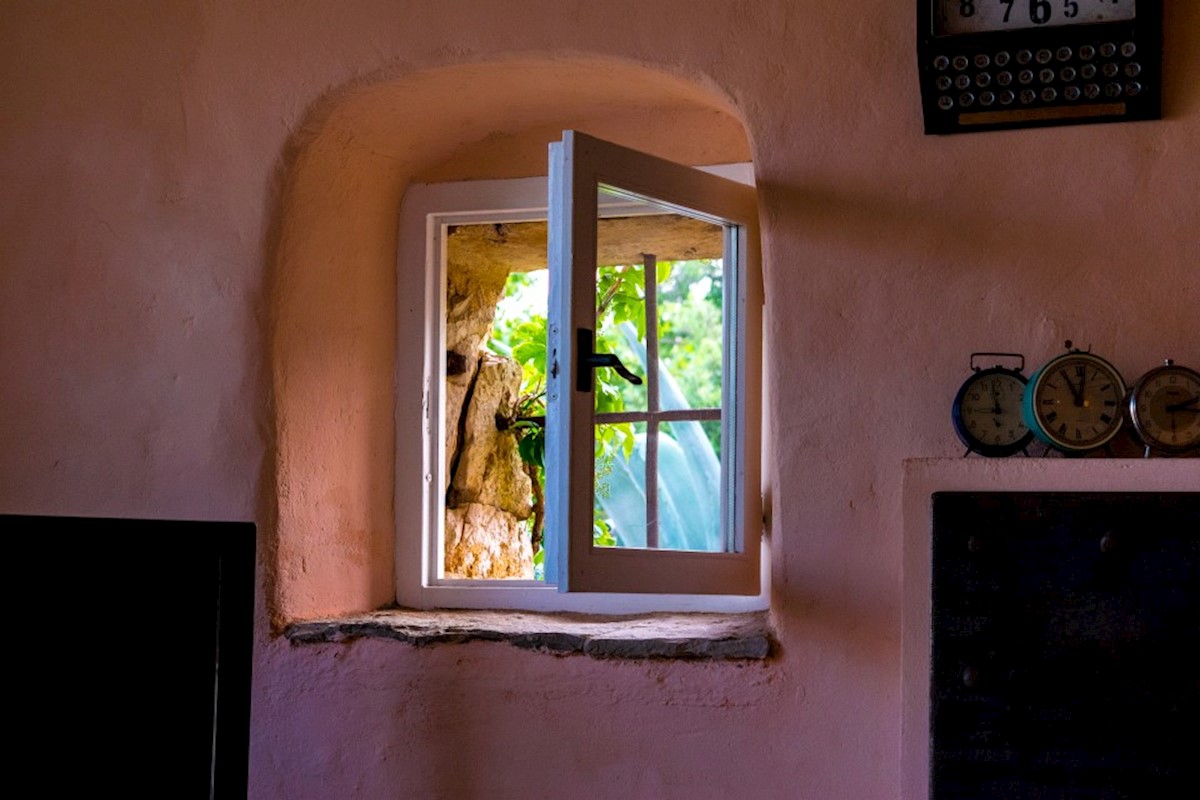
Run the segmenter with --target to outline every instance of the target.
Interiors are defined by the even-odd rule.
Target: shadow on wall
[[[420,509],[421,430],[420,417],[424,299],[424,264],[397,264],[397,209],[408,183],[544,175],[547,144],[572,127],[685,164],[724,163],[750,160],[746,134],[730,103],[702,75],[674,76],[625,62],[585,58],[541,58],[445,67],[400,77],[384,75],[319,100],[282,158],[280,187],[267,252],[270,315],[267,334],[273,405],[268,440],[271,451],[263,484],[268,609],[274,628],[295,620],[377,608],[394,602],[393,559],[397,509]],[[396,448],[397,432],[413,446]]]

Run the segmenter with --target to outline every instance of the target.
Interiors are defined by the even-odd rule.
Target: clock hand
[[[1083,403],[1083,380],[1081,376],[1078,388],[1072,382],[1065,370],[1060,370],[1060,374],[1067,383],[1073,398],[1073,402],[1076,407],[1082,407]]]
[[[1085,388],[1088,381],[1088,373],[1087,368],[1085,365],[1079,378],[1079,399],[1078,406],[1084,408],[1090,407],[1093,401],[1085,396]],[[1100,375],[1098,370],[1092,374]]]
[[[1200,403],[1200,394],[1185,401],[1174,404],[1169,404],[1166,408],[1167,413],[1173,413],[1179,411],[1183,411],[1200,412],[1200,408],[1197,408],[1197,404]]]

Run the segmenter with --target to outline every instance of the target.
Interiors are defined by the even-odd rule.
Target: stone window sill
[[[293,623],[283,633],[293,645],[342,642],[362,638],[392,639],[418,646],[486,641],[504,642],[517,647],[558,655],[584,655],[600,659],[668,659],[710,661],[767,659],[773,648],[774,640],[766,611],[738,614],[654,614],[619,616],[474,610],[434,610],[391,609],[357,615]]]

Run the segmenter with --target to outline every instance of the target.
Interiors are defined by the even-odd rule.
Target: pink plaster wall
[[[901,490],[904,458],[959,455],[946,410],[972,349],[1016,350],[1038,363],[1071,338],[1107,355],[1130,378],[1167,356],[1198,365],[1200,106],[1200,6],[1167,4],[1165,121],[936,138],[920,134],[911,4],[689,0],[360,2],[6,2],[0,34],[0,512],[257,519],[264,536],[251,769],[253,798],[432,797],[761,797],[868,800],[900,794]],[[626,118],[631,145],[660,142],[640,117],[669,99],[673,127],[702,118],[707,136],[667,154],[699,163],[741,147],[741,121],[760,184],[773,413],[773,601],[782,653],[759,665],[635,664],[562,659],[486,644],[417,650],[387,641],[294,649],[268,634],[268,619],[379,605],[390,595],[393,475],[408,463],[393,445],[391,370],[407,305],[394,302],[395,209],[408,178],[486,175],[494,158],[534,159],[531,142],[562,120]]]

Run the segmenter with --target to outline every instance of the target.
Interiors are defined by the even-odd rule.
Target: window
[[[749,610],[765,607],[760,483],[760,293],[754,190],[743,184],[568,131],[551,149],[550,178],[409,187],[402,211],[401,257],[426,259],[425,492],[422,535],[413,535],[414,520],[398,513],[397,594],[402,605],[632,612],[652,610]]]

